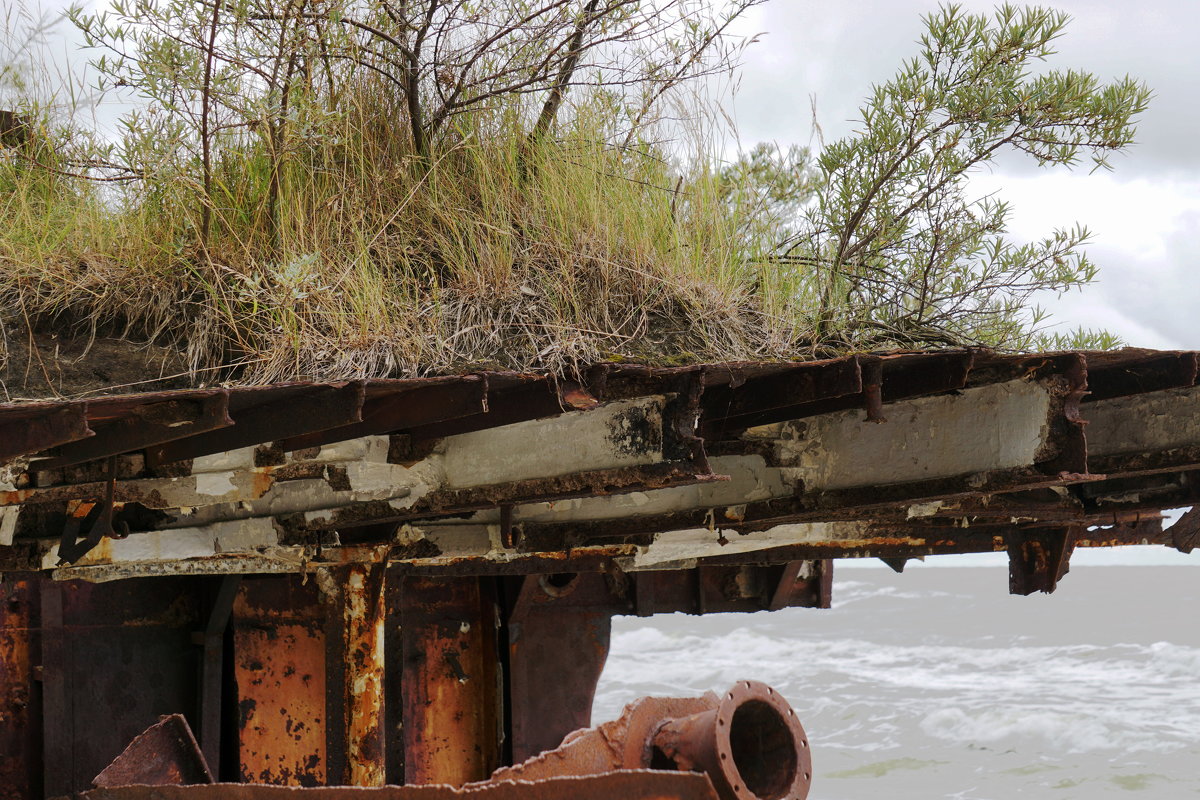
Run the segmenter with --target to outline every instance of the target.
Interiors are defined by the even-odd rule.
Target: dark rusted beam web
[[[131,452],[227,427],[235,422],[229,417],[229,390],[218,390],[206,393],[197,393],[185,398],[133,404],[108,401],[93,401],[87,411],[96,435],[53,449],[35,463],[36,469],[55,469]]]
[[[1196,382],[1198,366],[1196,352],[1174,352],[1136,351],[1136,355],[1118,351],[1112,354],[1088,354],[1088,394],[1082,402],[1087,403],[1119,397],[1194,386]]]
[[[830,362],[794,365],[779,373],[739,380],[735,371],[728,385],[706,387],[701,398],[704,438],[719,438],[725,431],[794,418],[795,410],[818,402],[857,394],[862,391],[861,367],[858,358],[847,358]]]
[[[219,778],[221,774],[221,742],[224,700],[223,694],[225,654],[224,641],[234,602],[241,584],[241,575],[230,575],[215,579],[217,587],[208,615],[208,620],[203,632],[199,634],[203,649],[201,675],[199,719],[200,723],[201,751],[213,776]]]
[[[604,574],[557,573],[527,576],[519,581],[519,590],[506,627],[508,652],[507,670],[510,729],[510,760],[519,762],[557,746],[569,732],[588,727],[596,686],[608,655],[612,616],[629,603],[613,596]]]
[[[489,388],[485,411],[442,421],[408,427],[405,431],[415,442],[488,429],[595,407],[599,401],[576,384],[563,381],[555,382],[542,377],[522,385],[509,388]]]
[[[702,429],[706,438],[720,439],[748,428],[861,407],[877,417],[877,405],[964,388],[975,357],[970,351],[886,356],[861,356],[812,364],[798,364],[783,373],[707,389],[703,401],[705,412]]]
[[[391,433],[419,426],[459,418],[486,411],[487,383],[482,376],[463,376],[443,381],[433,380],[426,384],[405,384],[397,390],[382,389],[373,393],[364,404],[357,419],[344,422],[285,437],[277,437],[283,450],[294,451],[365,436]]]
[[[80,402],[71,404],[63,404],[9,407],[0,418],[0,461],[31,454],[91,437],[94,433],[87,423],[87,403]]]
[[[151,464],[162,464],[235,450],[360,421],[365,393],[365,382],[356,381],[345,384],[291,386],[236,394],[229,408],[234,425],[148,448],[147,457]]]

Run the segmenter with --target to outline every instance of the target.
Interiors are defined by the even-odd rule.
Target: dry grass
[[[136,4],[115,0],[116,21],[72,12],[92,43],[133,57],[92,63],[111,84],[137,92],[141,108],[119,141],[106,142],[55,109],[75,105],[76,89],[31,103],[29,48],[0,46],[0,107],[18,95],[31,136],[0,149],[0,304],[7,332],[43,330],[155,343],[175,349],[191,374],[241,381],[419,375],[481,369],[569,371],[606,358],[661,363],[788,358],[865,349],[979,344],[1004,348],[1109,346],[1116,341],[1100,331],[1047,338],[1038,299],[1092,282],[1096,270],[1080,248],[1089,236],[1080,225],[1025,245],[1005,239],[1006,205],[967,195],[966,175],[1007,145],[1030,153],[1043,165],[1070,165],[1086,152],[1099,162],[1129,144],[1150,91],[1130,78],[1107,86],[1084,74],[1052,73],[1050,83],[1022,84],[1024,73],[1004,65],[1043,59],[1066,17],[1040,9],[1000,9],[992,23],[950,7],[926,19],[933,40],[949,43],[925,60],[994,65],[997,74],[925,67],[918,57],[865,105],[863,130],[820,151],[756,149],[731,166],[716,159],[724,116],[713,103],[679,103],[686,80],[734,69],[737,49],[717,46],[728,23],[761,0],[587,1],[578,15],[557,3],[540,4],[531,28],[525,3],[339,1],[324,14],[296,14],[290,1],[257,0],[226,15],[223,4]],[[1036,114],[1001,99],[1032,94],[1045,98]],[[421,45],[436,16],[436,46]],[[915,116],[900,125],[893,108]]]
[[[415,375],[487,368],[562,371],[587,363],[616,358],[663,363],[793,355],[798,337],[784,315],[767,312],[762,279],[744,251],[742,221],[719,192],[718,177],[699,161],[684,169],[667,165],[666,153],[624,153],[603,144],[597,130],[575,125],[522,161],[523,132],[485,120],[424,163],[395,143],[365,140],[374,120],[365,114],[339,120],[343,128],[316,141],[294,142],[281,171],[277,227],[271,224],[263,204],[269,159],[252,141],[224,149],[215,167],[214,234],[206,250],[195,245],[196,211],[194,188],[177,175],[113,188],[55,174],[14,157],[0,162],[0,304],[37,327],[166,343],[181,350],[194,371],[236,365],[226,376],[249,381]]]

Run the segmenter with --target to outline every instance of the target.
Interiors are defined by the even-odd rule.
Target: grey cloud
[[[743,141],[807,142],[810,134],[809,94],[816,94],[818,118],[828,140],[851,132],[858,108],[872,84],[889,79],[904,59],[916,53],[922,15],[936,11],[937,3],[912,0],[826,3],[772,0],[742,27],[747,32],[763,30],[768,34],[748,52],[736,107]],[[1131,75],[1147,82],[1157,94],[1139,129],[1139,143],[1126,158],[1117,159],[1118,176],[1169,174],[1179,177],[1200,176],[1200,149],[1195,142],[1195,131],[1200,129],[1200,50],[1196,33],[1200,28],[1200,3],[1186,1],[1143,3],[1090,0],[1053,0],[1045,4],[1069,12],[1073,19],[1050,66],[1083,68],[1107,79]],[[972,12],[991,13],[994,3],[974,0],[965,4]],[[1006,160],[1004,170],[1027,168]]]
[[[1091,302],[1118,310],[1121,315],[1162,337],[1177,347],[1200,350],[1200,284],[1195,279],[1195,265],[1200,254],[1200,212],[1193,211],[1180,215],[1177,226],[1163,241],[1165,253],[1140,255],[1097,244],[1088,248],[1089,254],[1100,267],[1099,283],[1084,290]],[[1091,323],[1096,327],[1105,327],[1103,318]],[[1134,345],[1147,343],[1131,341]]]

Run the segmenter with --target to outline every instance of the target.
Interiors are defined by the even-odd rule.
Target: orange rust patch
[[[253,480],[252,495],[254,499],[260,499],[273,485],[275,480],[270,467],[256,469],[252,472]]]
[[[326,739],[326,667],[325,638],[319,623],[297,616],[308,607],[288,608],[301,599],[288,594],[282,601],[257,604],[248,597],[245,585],[235,604],[234,667],[238,705],[238,753],[241,781],[280,785],[322,785],[327,779]]]
[[[31,645],[33,583],[28,581],[14,581],[0,586],[0,659],[0,753],[4,754],[0,759],[0,800],[18,800],[35,795],[34,787],[40,782],[40,766],[34,756],[41,743],[29,734],[36,729],[32,724],[35,711],[34,699],[37,693],[33,676],[34,655]]]
[[[0,505],[14,505],[22,503],[34,494],[34,490],[30,489],[21,489],[19,490],[12,490],[0,492]]]
[[[383,786],[386,781],[383,747],[384,724],[384,617],[383,595],[380,584],[382,567],[360,565],[347,570],[345,583],[344,626],[346,654],[345,695],[345,726],[347,733],[347,753],[350,783],[356,786]]]

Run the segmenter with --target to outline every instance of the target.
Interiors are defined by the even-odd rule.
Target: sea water
[[[611,656],[597,691],[593,720],[616,717],[625,703],[640,695],[684,695],[728,689],[738,678],[758,679],[778,689],[795,707],[810,737],[814,764],[813,800],[919,799],[1006,800],[1013,797],[1094,800],[1105,798],[1176,798],[1200,796],[1200,569],[1194,566],[1075,566],[1053,595],[1008,596],[1005,568],[909,568],[902,576],[885,569],[835,569],[833,609],[615,619]]]

